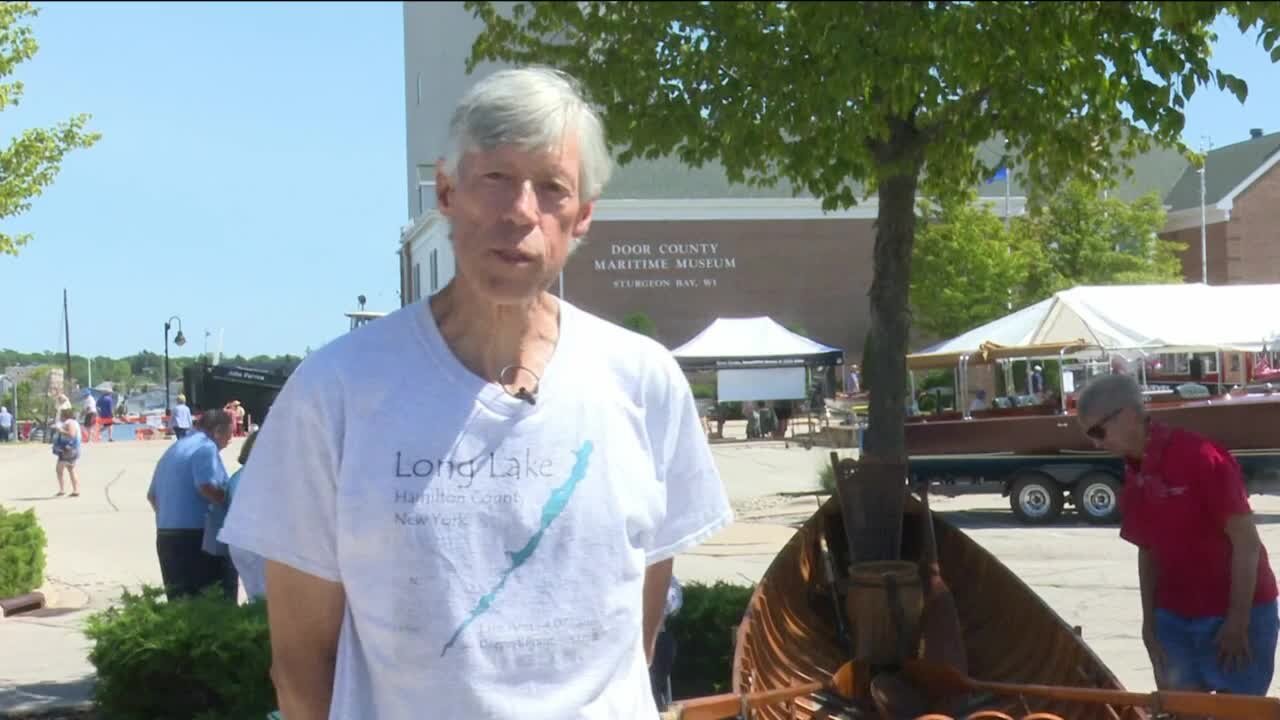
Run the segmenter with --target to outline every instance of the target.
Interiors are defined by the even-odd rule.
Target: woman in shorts
[[[61,422],[55,426],[52,450],[56,458],[56,475],[59,487],[57,497],[65,494],[64,473],[69,474],[72,487],[71,497],[79,497],[78,479],[74,468],[80,456],[81,444],[81,427],[75,418],[75,411],[69,407],[60,412]]]

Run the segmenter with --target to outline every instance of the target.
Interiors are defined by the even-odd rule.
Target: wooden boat
[[[982,680],[1122,690],[1119,681],[1076,632],[996,558],[948,522],[933,516],[942,575],[954,594],[963,630],[969,675]],[[848,647],[839,638],[835,603],[825,580],[819,541],[825,534],[836,568],[849,567],[842,516],[834,496],[804,524],[776,557],[755,591],[738,630],[732,672],[732,688],[739,693],[786,687],[798,683],[824,680],[850,657]],[[1013,718],[1034,717],[1033,713],[1049,712],[1068,720],[1138,720],[1150,717],[1141,709],[1080,703],[974,697],[958,718],[983,708],[1000,711]],[[751,717],[784,720],[883,718],[872,706],[818,691],[787,704],[756,711]],[[920,557],[923,513],[919,502],[908,496],[903,519],[901,559],[914,561]]]

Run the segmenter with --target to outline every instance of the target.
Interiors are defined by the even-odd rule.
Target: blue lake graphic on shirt
[[[554,520],[566,509],[579,483],[585,475],[593,446],[592,442],[588,440],[574,453],[576,460],[567,480],[560,486],[553,489],[541,512],[540,527],[520,550],[506,553],[512,564],[503,572],[494,588],[480,598],[476,605],[442,649],[442,657],[448,652],[468,626],[491,608],[494,601],[509,577],[532,557],[545,533]]]

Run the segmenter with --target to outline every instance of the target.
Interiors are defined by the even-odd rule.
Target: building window
[[[413,267],[410,292],[412,300],[416,301],[421,298],[421,292],[420,263],[414,263]]]
[[[417,165],[417,174],[418,214],[420,215],[436,208],[435,189],[435,168],[431,165]]]
[[[429,273],[430,291],[434,294],[439,288],[438,261],[438,251],[435,249],[431,249],[429,259]]]

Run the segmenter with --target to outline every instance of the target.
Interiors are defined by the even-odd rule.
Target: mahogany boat
[[[1073,407],[1066,411],[1047,405],[973,411],[968,418],[956,411],[910,417],[905,427],[907,449],[910,456],[998,453],[1034,455],[1092,452],[1097,450],[1079,427]],[[1280,437],[1274,429],[1280,426],[1280,393],[1217,396],[1204,399],[1185,400],[1171,393],[1160,396],[1152,396],[1147,410],[1156,420],[1203,434],[1231,450],[1280,452]]]
[[[942,575],[954,596],[961,623],[969,675],[980,680],[1121,690],[1121,683],[1075,631],[1002,563],[962,532],[935,514],[934,525]],[[823,681],[850,658],[850,649],[839,633],[845,619],[824,576],[820,539],[825,536],[835,568],[849,568],[843,522],[838,502],[834,496],[803,524],[774,560],[754,592],[737,633],[731,684],[736,694],[780,688],[806,682]],[[1071,702],[970,695],[949,715],[911,715],[930,718],[1001,717],[1057,717],[1073,720],[1144,720],[1150,716],[1143,709]],[[852,700],[819,690],[782,705],[755,710],[750,717],[784,720],[883,718],[871,703]],[[920,502],[908,495],[903,516],[901,560],[917,561],[922,553],[923,514]],[[982,710],[1006,713],[982,715]]]

